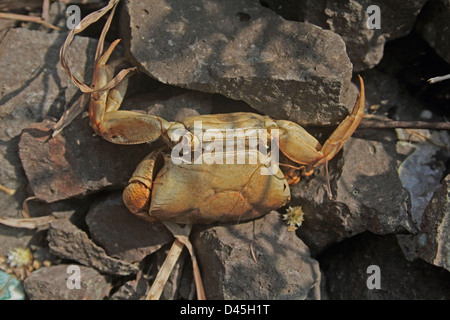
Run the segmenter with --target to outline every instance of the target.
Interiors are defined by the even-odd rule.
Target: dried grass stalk
[[[180,255],[184,246],[185,245],[176,238],[167,256],[156,277],[146,297],[147,300],[158,300],[162,293],[166,283]]]
[[[163,222],[166,227],[170,230],[176,239],[177,239],[186,246],[191,256],[192,266],[193,266],[194,280],[196,287],[197,296],[198,300],[206,300],[206,296],[205,294],[200,271],[198,264],[193,247],[189,239],[189,235],[192,227],[192,225],[188,224],[183,228],[178,224],[167,222]]]
[[[44,217],[40,217],[25,219],[20,219],[8,218],[0,217],[0,224],[6,225],[12,227],[30,229],[42,228],[44,229],[49,227],[51,222],[57,219],[53,216],[42,216]]]

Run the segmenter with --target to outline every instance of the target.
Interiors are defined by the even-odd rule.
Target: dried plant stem
[[[0,191],[2,191],[9,195],[13,195],[15,192],[15,190],[8,188],[0,184]]]
[[[359,124],[358,129],[376,128],[377,129],[397,129],[401,128],[408,129],[420,129],[441,130],[450,130],[450,122],[438,122],[416,121],[390,121],[368,120],[364,120]]]
[[[427,83],[433,84],[441,81],[448,80],[450,79],[450,74],[447,74],[447,75],[435,77],[431,78],[427,80],[429,82]]]
[[[47,228],[50,224],[50,223],[56,219],[54,216],[42,216],[44,217],[39,217],[26,219],[22,219],[6,218],[0,217],[0,224],[6,225],[12,227],[30,229],[43,228]]]
[[[50,5],[50,0],[43,0],[42,9],[42,15],[41,13],[42,20],[47,21],[48,21]]]
[[[83,93],[72,105],[69,109],[64,112],[64,113],[57,123],[53,126],[53,130],[52,137],[54,137],[57,135],[77,117],[84,110],[88,103],[90,98],[89,94]]]
[[[17,14],[11,13],[5,13],[1,12],[0,15],[0,19],[5,19],[16,20],[21,21],[38,23],[55,30],[60,30],[62,29],[56,26],[55,26],[39,17],[30,16]]]
[[[155,279],[146,297],[147,300],[158,300],[162,293],[165,285],[179,257],[182,251],[184,244],[177,239],[175,239],[169,252]]]
[[[187,248],[190,254],[193,268],[194,277],[194,281],[196,286],[197,298],[199,300],[206,300],[206,296],[204,290],[200,271],[193,247],[189,239],[189,235],[192,228],[192,224],[188,224],[182,227],[178,224],[169,222],[163,222],[164,225],[171,231],[175,238],[184,244]]]

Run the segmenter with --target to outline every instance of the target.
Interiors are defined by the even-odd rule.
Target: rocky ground
[[[173,121],[192,115],[226,112],[249,111],[298,122],[323,142],[352,107],[358,91],[357,74],[363,77],[366,87],[366,115],[404,121],[446,122],[450,113],[450,80],[429,84],[426,79],[450,74],[450,2],[446,0],[309,1],[270,0],[220,1],[145,0],[121,2],[106,40],[122,39],[120,51],[140,72],[132,78],[123,108],[151,113]],[[191,238],[200,266],[208,299],[450,299],[450,139],[448,131],[420,129],[379,129],[360,127],[330,164],[329,171],[332,200],[328,197],[325,171],[323,167],[291,188],[290,206],[301,206],[305,214],[304,224],[293,233],[282,219],[286,207],[255,221],[230,225],[195,225]],[[53,125],[81,94],[59,63],[59,51],[68,33],[66,6],[77,2],[83,16],[106,5],[106,1],[52,1],[47,20],[61,30],[54,30],[42,24],[0,19],[0,184],[8,189],[0,192],[0,218],[54,217],[50,224],[31,229],[0,225],[0,269],[21,280],[7,283],[24,289],[26,299],[143,299],[173,242],[173,235],[161,224],[144,222],[129,213],[123,204],[121,192],[139,161],[159,144],[118,147],[93,134],[86,113],[78,117],[56,137],[51,138]],[[69,57],[72,72],[89,84],[99,32],[105,21],[100,22],[74,38]],[[161,299],[196,299],[190,257],[186,250],[177,263]],[[0,1],[0,10],[39,16],[41,1],[29,1],[26,7],[13,7],[12,2]],[[367,6],[374,4],[380,8],[380,29],[367,28]],[[69,288],[67,280],[72,266],[78,266],[82,279],[80,289]],[[21,267],[10,253],[26,251]],[[0,296],[6,297],[7,290],[0,285]]]

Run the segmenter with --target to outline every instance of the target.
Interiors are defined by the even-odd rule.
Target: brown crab
[[[274,120],[269,117],[251,113],[237,113],[206,115],[189,117],[180,122],[170,122],[153,115],[119,110],[128,83],[127,76],[114,89],[92,92],[89,110],[91,124],[96,133],[112,143],[121,144],[139,144],[153,141],[161,137],[169,147],[157,150],[148,155],[138,166],[123,193],[124,202],[131,212],[149,221],[166,221],[185,224],[223,222],[235,222],[256,218],[282,206],[290,199],[289,184],[297,183],[301,175],[311,175],[317,166],[324,164],[333,158],[354,132],[363,116],[364,106],[364,85],[360,76],[361,92],[357,99],[351,114],[344,119],[326,141],[323,146],[303,128],[294,122],[283,120]],[[247,134],[247,143],[252,138],[258,139],[258,144],[270,145],[275,140],[281,153],[280,159],[284,172],[278,167],[270,174],[261,174],[259,169],[271,166],[260,151],[253,149],[243,151],[245,157],[255,156],[264,159],[252,164],[246,163],[237,164],[217,163],[210,164],[174,161],[174,153],[169,149],[184,143],[184,147],[188,146],[194,152],[210,141],[202,135],[195,134],[195,123],[201,123],[203,135],[207,129],[220,130],[245,130]],[[99,89],[103,87],[112,79],[114,67],[107,65],[108,58],[119,41],[115,41],[96,62],[92,88]],[[232,149],[231,153],[224,152],[223,156],[237,157],[239,151]],[[257,130],[266,130],[265,140],[256,135]]]

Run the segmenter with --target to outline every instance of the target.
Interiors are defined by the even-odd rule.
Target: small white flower
[[[20,267],[25,266],[31,263],[33,259],[33,255],[30,249],[19,248],[15,248],[8,253],[7,258],[7,263],[12,267]]]
[[[299,206],[295,206],[297,207],[290,207],[286,210],[286,214],[283,215],[284,220],[288,221],[287,222],[288,228],[289,226],[288,231],[294,231],[299,227],[300,227],[302,223],[304,220],[304,212],[303,212],[301,207]]]

